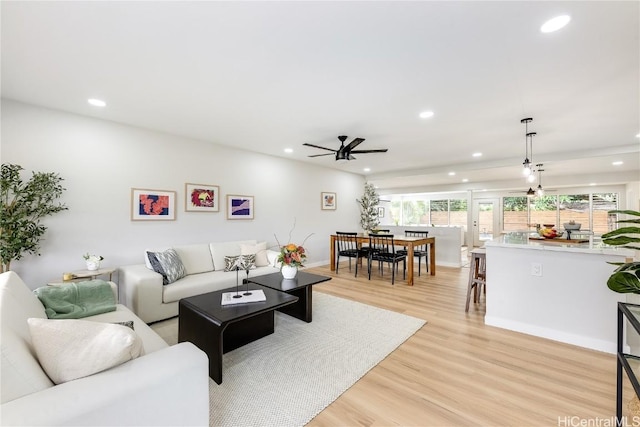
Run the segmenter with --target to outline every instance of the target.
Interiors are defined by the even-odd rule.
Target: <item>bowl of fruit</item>
[[[563,232],[558,232],[555,228],[551,228],[554,226],[549,227],[548,228],[546,224],[545,227],[540,229],[539,233],[541,237],[542,237],[546,239],[554,239],[562,236]]]

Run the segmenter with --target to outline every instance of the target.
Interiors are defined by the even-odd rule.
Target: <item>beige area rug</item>
[[[225,354],[223,358],[223,381],[221,386],[210,380],[210,426],[301,426],[307,423],[426,323],[424,320],[321,293],[315,292],[313,303],[313,323],[307,323],[280,313],[276,313],[275,333]],[[154,324],[152,328],[170,344],[176,344],[178,319],[172,319]]]

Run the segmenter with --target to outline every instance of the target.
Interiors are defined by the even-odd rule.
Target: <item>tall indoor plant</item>
[[[379,196],[373,184],[369,183],[365,183],[364,188],[364,193],[361,199],[356,201],[360,204],[360,215],[361,213],[360,222],[361,226],[364,230],[369,232],[372,230],[376,229],[379,224],[378,208],[379,200]]]
[[[57,201],[65,190],[60,183],[64,180],[56,173],[33,172],[31,178],[26,182],[22,180],[21,175],[22,167],[14,164],[2,164],[0,172],[0,250],[1,272],[9,271],[12,260],[19,260],[26,253],[39,255],[39,248],[40,240],[48,228],[40,222],[43,218],[69,208]]]
[[[622,214],[637,218],[633,219],[625,219],[619,220],[615,223],[622,224],[632,224],[628,226],[622,227],[602,235],[603,242],[609,245],[637,250],[636,251],[640,250],[640,218],[640,212],[631,210],[614,210],[607,212],[610,214]],[[611,263],[618,266],[609,278],[606,285],[612,290],[619,293],[629,293],[640,294],[640,262],[633,261],[625,263]]]

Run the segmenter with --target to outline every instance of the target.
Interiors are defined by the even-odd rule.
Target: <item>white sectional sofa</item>
[[[209,392],[208,359],[205,353],[187,341],[170,347],[147,325],[123,305],[115,305],[117,310],[79,319],[93,328],[93,322],[101,322],[97,327],[122,328],[111,324],[115,322],[134,321],[134,334],[126,328],[125,333],[134,336],[137,344],[143,343],[144,355],[103,371],[55,385],[42,367],[43,359],[38,359],[36,343],[27,319],[47,319],[44,306],[15,272],[0,273],[0,313],[1,319],[0,342],[1,349],[0,370],[1,395],[0,425],[7,426],[70,426],[74,425],[91,426],[144,426],[209,425]],[[105,340],[107,349],[114,347],[114,341]],[[72,350],[82,357],[84,349]],[[78,322],[54,320],[48,322]],[[78,324],[74,323],[71,328],[76,329]]]
[[[120,267],[119,272],[119,284],[122,302],[137,314],[143,321],[150,323],[170,318],[178,315],[178,303],[180,299],[236,286],[236,271],[225,271],[225,257],[255,254],[257,267],[249,271],[249,277],[278,272],[280,267],[275,263],[279,252],[267,249],[266,242],[259,243],[255,240],[196,244],[162,249],[174,249],[184,266],[187,275],[169,284],[163,285],[163,275],[155,271],[146,256],[148,252],[160,252],[156,250],[144,251],[145,263]],[[239,272],[240,284],[246,276],[245,270]]]

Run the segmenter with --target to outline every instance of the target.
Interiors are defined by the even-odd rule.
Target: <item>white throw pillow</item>
[[[82,320],[58,320],[35,318],[28,318],[28,322],[33,346],[40,364],[51,380],[56,384],[62,383],[91,375],[121,364],[138,357],[144,353],[142,341],[138,335],[131,329],[122,325]]]
[[[256,256],[255,263],[257,267],[263,267],[269,265],[269,261],[267,257],[267,242],[261,242],[254,245],[242,244],[240,245],[241,255],[248,255],[255,254]]]

